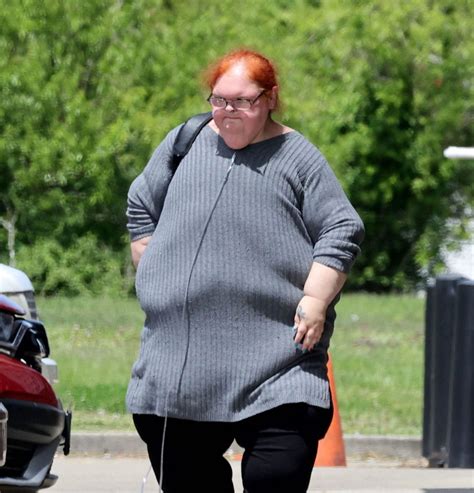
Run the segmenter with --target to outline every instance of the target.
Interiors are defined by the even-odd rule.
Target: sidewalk
[[[426,461],[420,456],[421,439],[402,437],[344,436],[348,467],[314,468],[308,493],[375,493],[379,492],[400,493],[474,493],[474,469],[442,469],[428,468]],[[159,489],[152,472],[144,479],[150,469],[143,444],[134,433],[109,433],[73,433],[71,455],[67,457],[58,454],[51,471],[59,476],[58,483],[49,490],[53,493],[157,493]],[[236,493],[242,493],[242,485],[240,477],[240,461],[232,459],[242,451],[234,444],[227,455],[233,469],[233,476]],[[183,474],[186,474],[186,462],[191,461],[198,451],[198,444],[191,444],[183,453]],[[197,484],[194,490],[188,493],[202,493],[203,485]]]
[[[356,466],[349,463],[349,467],[329,468],[314,468],[308,493],[376,493],[380,492],[399,493],[474,493],[474,469],[437,469],[397,467],[390,467],[372,464],[368,467],[362,463]],[[47,491],[54,493],[157,493],[159,490],[153,472],[149,475],[146,483],[142,482],[149,468],[149,462],[143,458],[117,457],[113,458],[69,456],[55,459],[52,472],[59,476],[58,483]],[[235,490],[236,493],[242,493],[242,484],[240,478],[240,462],[231,460]],[[201,493],[206,490],[202,484],[197,483],[191,491],[181,493]],[[183,474],[186,474],[186,460],[192,460],[192,456],[186,458],[186,451],[183,451]]]

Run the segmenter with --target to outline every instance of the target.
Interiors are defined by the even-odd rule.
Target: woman
[[[241,49],[224,56],[207,72],[213,120],[203,129],[172,178],[167,165],[178,129],[173,129],[156,150],[142,174],[132,184],[127,202],[132,257],[137,268],[136,292],[146,316],[139,357],[134,366],[126,400],[139,434],[146,443],[154,471],[165,493],[183,492],[200,482],[206,492],[232,493],[231,467],[222,456],[234,439],[245,449],[242,462],[242,480],[247,493],[306,492],[319,441],[323,437],[333,416],[326,370],[327,351],[335,317],[334,306],[363,238],[363,226],[321,153],[298,132],[273,120],[272,114],[278,107],[278,85],[274,66],[263,54]],[[185,454],[190,442],[200,449],[199,456],[188,462]]]

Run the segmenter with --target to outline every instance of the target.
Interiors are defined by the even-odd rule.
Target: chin
[[[226,137],[221,135],[226,145],[230,148],[234,150],[239,150],[244,148],[248,145],[251,143],[247,141],[243,141],[243,139],[239,138],[232,138]]]

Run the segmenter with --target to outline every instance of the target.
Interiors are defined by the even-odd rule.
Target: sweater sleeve
[[[316,163],[316,168],[313,167],[304,184],[304,195],[302,212],[304,222],[313,241],[313,260],[317,262],[342,272],[348,273],[360,251],[360,245],[364,237],[364,227],[361,219],[349,201],[328,163],[320,153]]]
[[[172,153],[173,143],[176,137],[179,127],[171,131],[156,149],[153,154],[142,173],[135,178],[130,187],[127,200],[127,226],[130,236],[131,241],[135,241],[153,234],[159,219],[166,195],[169,184],[172,178],[172,173],[168,164],[170,161]]]

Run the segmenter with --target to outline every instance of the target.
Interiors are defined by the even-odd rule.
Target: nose
[[[234,106],[233,106],[231,101],[227,101],[226,99],[226,103],[225,110],[227,111],[235,111],[235,110]],[[230,106],[230,110],[229,109]]]

